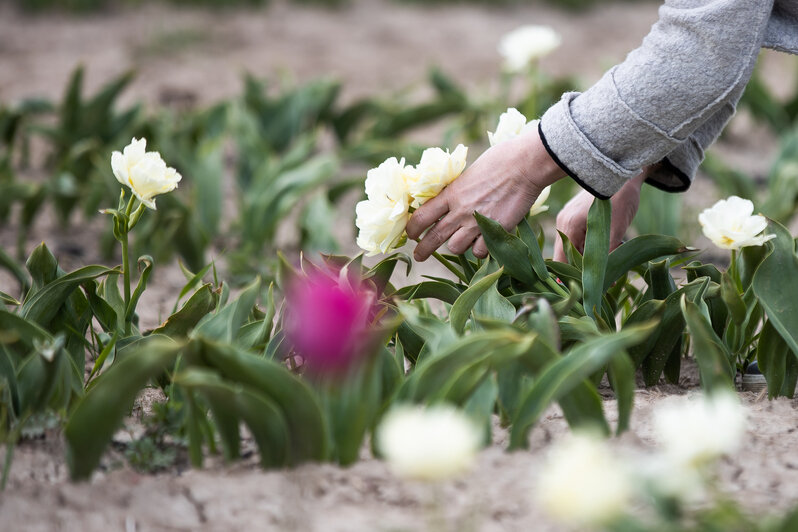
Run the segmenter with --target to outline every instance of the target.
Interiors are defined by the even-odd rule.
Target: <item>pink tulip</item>
[[[286,299],[287,309],[285,328],[286,337],[305,362],[309,371],[316,373],[341,373],[350,368],[360,360],[369,323],[369,319],[375,300],[374,295],[363,286],[353,287],[346,281],[339,283],[338,279],[322,274],[315,274],[295,281],[288,291]]]

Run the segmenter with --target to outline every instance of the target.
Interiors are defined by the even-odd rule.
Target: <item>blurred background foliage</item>
[[[226,8],[236,6],[261,6],[269,4],[269,0],[10,0],[20,8],[33,12],[51,10],[86,12],[94,11],[122,5],[138,5],[150,2],[172,3],[178,5],[190,5],[220,8]],[[466,3],[498,5],[516,5],[536,3],[544,3],[568,9],[585,9],[599,4],[618,0],[430,0],[424,0],[424,4],[462,4]],[[352,0],[291,0],[296,3],[331,7],[333,8],[347,5]],[[394,0],[398,2],[415,3],[421,3],[421,0]],[[623,0],[627,2],[650,2],[653,0]]]
[[[301,251],[333,253],[352,244],[338,242],[346,232],[341,226],[342,212],[351,212],[349,226],[355,221],[352,208],[336,208],[346,197],[352,205],[361,191],[366,171],[391,156],[405,157],[414,164],[425,146],[412,139],[418,131],[443,131],[443,147],[458,143],[485,144],[485,132],[494,129],[499,115],[507,106],[506,96],[471,95],[443,70],[431,69],[424,90],[366,97],[344,104],[338,99],[342,84],[329,78],[296,84],[244,76],[241,96],[205,107],[145,110],[143,104],[120,105],[119,98],[134,77],[127,72],[89,94],[83,87],[84,68],[77,67],[58,101],[29,100],[0,108],[0,220],[13,223],[17,230],[16,260],[24,258],[29,229],[49,207],[62,228],[76,223],[76,215],[88,220],[102,208],[117,203],[118,185],[108,165],[112,151],[126,145],[132,137],[146,137],[149,149],[157,150],[185,177],[176,193],[159,198],[157,211],[145,219],[137,230],[134,249],[137,255],[149,254],[161,263],[177,256],[194,272],[207,264],[213,251],[225,255],[229,273],[243,282],[255,272],[273,279],[277,247],[291,255]],[[524,76],[514,105],[534,117],[564,92],[575,87],[574,80],[547,78],[535,70],[531,78]],[[111,257],[114,247],[113,235],[107,229],[100,245],[105,257]],[[565,202],[574,184],[561,185],[553,201]],[[37,161],[31,161],[30,144],[39,145]],[[514,83],[509,74],[504,85]]]

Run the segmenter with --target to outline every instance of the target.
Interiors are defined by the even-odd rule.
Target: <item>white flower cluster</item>
[[[146,138],[139,139],[133,138],[130,144],[124,148],[123,152],[113,151],[111,161],[112,170],[117,180],[122,184],[130,188],[132,193],[145,205],[152,210],[156,209],[154,197],[174,190],[181,180],[181,176],[174,168],[168,167],[158,152],[146,152]]]
[[[521,72],[532,62],[550,53],[561,44],[561,36],[550,27],[537,25],[527,25],[518,28],[505,35],[499,43],[498,50],[505,62],[504,68],[511,72]]]
[[[736,396],[729,392],[718,394],[693,398],[678,398],[659,408],[654,414],[655,436],[660,448],[656,454],[643,456],[638,459],[620,458],[613,453],[605,440],[589,435],[576,435],[552,451],[538,481],[536,499],[552,518],[575,528],[606,526],[624,515],[636,494],[643,494],[647,491],[656,497],[664,496],[678,499],[686,503],[696,502],[703,496],[712,466],[717,459],[738,449],[746,427],[745,412]]]
[[[698,219],[704,234],[717,246],[724,249],[737,250],[743,247],[752,246],[761,246],[776,235],[762,235],[767,225],[767,219],[763,216],[753,214],[754,206],[752,201],[735,196],[719,201],[709,208],[700,213]]]
[[[414,167],[406,164],[404,159],[389,158],[376,168],[369,170],[365,184],[367,199],[358,203],[356,207],[356,225],[359,230],[357,245],[366,251],[368,256],[385,253],[401,244],[402,237],[412,208],[416,208],[437,195],[461,174],[465,168],[468,148],[461,144],[451,153],[440,148],[429,148],[423,152],[419,164]]]
[[[401,406],[393,409],[384,417],[377,434],[379,448],[396,474],[409,479],[431,481],[446,479],[465,471],[472,465],[481,442],[481,432],[472,420],[459,410],[449,406],[439,405],[430,407],[412,406]]]
[[[495,146],[502,143],[517,137],[529,131],[536,131],[538,126],[539,120],[528,121],[525,115],[520,112],[515,108],[508,108],[507,111],[501,114],[496,128],[495,132],[487,132],[490,145]],[[551,191],[551,186],[547,186],[542,191],[530,209],[530,217],[547,211],[550,207],[545,205]]]

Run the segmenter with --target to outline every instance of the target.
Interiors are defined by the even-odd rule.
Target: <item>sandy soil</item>
[[[9,486],[0,499],[0,522],[5,530],[227,530],[242,529],[340,531],[365,530],[558,530],[534,503],[533,492],[547,449],[557,445],[569,430],[558,408],[551,408],[532,434],[529,451],[508,453],[503,450],[508,435],[498,428],[494,445],[481,453],[472,472],[437,486],[397,480],[384,463],[367,457],[347,470],[330,465],[308,464],[291,471],[260,471],[255,454],[232,466],[212,460],[204,470],[179,470],[158,475],[142,475],[125,467],[97,472],[90,483],[69,484],[57,438],[29,442],[18,449]],[[798,457],[792,452],[798,444],[798,401],[782,400],[767,402],[747,393],[741,394],[751,420],[742,450],[720,464],[720,478],[727,493],[752,511],[774,513],[790,507],[798,495]],[[612,442],[622,452],[644,452],[653,448],[650,418],[655,407],[686,389],[664,386],[638,392],[631,431]],[[608,399],[604,405],[611,423],[615,421],[615,400]],[[253,449],[252,442],[245,442],[244,449]],[[116,460],[110,455],[105,466]],[[684,384],[695,385],[689,378]]]
[[[0,5],[0,102],[38,95],[57,99],[76,63],[86,64],[89,89],[132,67],[139,75],[124,98],[158,105],[187,100],[202,104],[235,95],[241,90],[240,75],[245,69],[263,77],[305,80],[328,74],[344,81],[344,99],[393,91],[417,83],[434,63],[474,88],[486,87],[500,69],[495,47],[502,34],[522,23],[549,23],[564,35],[564,46],[543,61],[543,69],[554,74],[577,74],[588,84],[638,43],[656,17],[656,4],[619,4],[577,16],[540,6],[497,9],[463,6],[430,9],[377,1],[360,0],[340,11],[304,8],[275,1],[270,9],[216,12],[148,7],[134,11],[113,11],[79,19],[53,15],[31,18]],[[482,452],[472,473],[435,489],[396,480],[381,462],[367,458],[347,470],[328,465],[307,465],[293,471],[262,472],[254,455],[231,467],[212,460],[204,470],[179,469],[153,477],[114,465],[120,458],[112,452],[90,484],[69,484],[58,434],[25,442],[18,448],[7,491],[0,496],[0,530],[224,530],[250,528],[282,530],[539,530],[554,529],[531,501],[531,492],[546,451],[568,432],[558,409],[553,409],[533,432],[530,451],[507,454],[502,449],[506,435],[498,430],[495,445]],[[742,394],[752,419],[744,449],[721,465],[728,491],[751,508],[768,511],[785,508],[798,497],[798,458],[791,453],[798,444],[797,401],[764,401]],[[68,230],[45,218],[34,228],[28,248],[45,239],[70,269],[96,259],[92,239],[101,221],[79,221]],[[743,120],[737,122],[723,152],[740,168],[764,174],[775,146],[772,138]],[[651,411],[670,395],[696,389],[695,377],[687,374],[682,385],[639,391],[632,431],[614,444],[639,450],[651,446]],[[167,312],[183,279],[175,266],[159,266],[141,304],[143,325],[153,325]],[[785,56],[767,54],[765,67],[781,92],[790,86]],[[0,245],[10,249],[16,228],[0,227]],[[605,406],[612,420],[615,402],[608,398]],[[703,204],[712,191],[705,187],[700,192]],[[10,291],[0,277],[0,290]]]

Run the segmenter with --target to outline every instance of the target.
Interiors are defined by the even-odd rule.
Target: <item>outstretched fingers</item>
[[[477,258],[482,259],[486,258],[488,254],[488,249],[483,236],[479,236],[473,246],[473,253]]]
[[[428,258],[441,246],[446,242],[459,227],[450,223],[446,216],[427,231],[417,245],[414,251],[414,258],[418,261],[422,262]]]
[[[480,229],[475,223],[473,226],[465,227],[460,227],[452,236],[449,240],[448,245],[449,250],[454,254],[459,255],[465,252],[474,242],[476,238],[480,236]]]
[[[434,224],[449,211],[449,205],[444,191],[436,197],[429,200],[418,208],[412,215],[406,226],[406,231],[409,238],[415,240],[419,238],[425,230]]]

